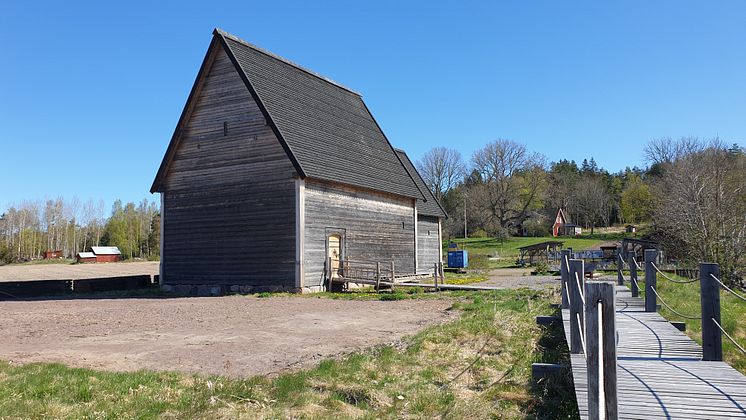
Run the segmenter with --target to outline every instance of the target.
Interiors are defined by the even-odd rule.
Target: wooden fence
[[[563,252],[560,269],[561,279],[562,309],[570,309],[570,338],[568,344],[571,354],[582,354],[586,360],[588,392],[588,417],[612,419],[618,418],[617,383],[617,333],[615,323],[616,287],[613,281],[586,281],[584,274],[584,260],[569,259],[569,253]],[[701,263],[697,271],[698,277],[685,280],[672,279],[656,265],[658,250],[650,249],[644,251],[644,266],[639,265],[633,252],[626,255],[631,295],[636,298],[639,294],[638,271],[644,272],[644,307],[646,312],[657,312],[660,303],[676,314],[687,319],[699,319],[702,323],[702,361],[723,361],[722,346],[723,334],[745,355],[746,350],[739,344],[722,328],[720,304],[720,288],[745,301],[745,297],[730,288],[719,279],[719,265],[714,263]],[[700,283],[700,297],[701,315],[684,314],[669,305],[661,297],[657,290],[659,277],[675,283]],[[617,256],[617,284],[624,285],[625,259],[620,250]]]

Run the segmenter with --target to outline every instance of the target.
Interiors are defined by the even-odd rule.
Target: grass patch
[[[673,283],[658,275],[657,285],[656,289],[666,303],[682,314],[697,316],[701,315],[700,290],[699,282],[684,284]],[[721,289],[721,325],[740,345],[746,347],[746,302],[738,299],[726,291]],[[746,356],[737,349],[727,338],[723,335],[723,352],[724,360],[742,373],[746,374]],[[686,334],[701,345],[701,320],[685,319],[677,315],[662,305],[660,314],[671,321],[686,322],[687,328]],[[643,282],[639,282],[641,288],[640,295],[644,297],[644,273],[639,273],[639,278]],[[685,279],[668,273],[668,276],[680,280]]]
[[[558,300],[554,291],[532,291],[524,289],[483,292],[453,292],[430,294],[400,290],[387,296],[403,297],[448,296],[456,301],[453,309],[460,312],[455,321],[429,327],[398,345],[382,346],[351,354],[341,359],[323,361],[315,368],[271,378],[263,376],[243,379],[143,371],[128,373],[115,373],[65,367],[59,364],[40,364],[16,365],[0,361],[0,411],[6,417],[101,418],[134,417],[201,418],[224,417],[277,418],[431,418],[517,418],[555,416],[556,412],[541,400],[556,391],[553,384],[545,384],[540,393],[530,385],[531,363],[548,358],[556,345],[542,337],[547,334],[534,321],[537,315],[551,313],[549,302]]]
[[[550,236],[544,237],[512,237],[503,241],[493,238],[455,238],[450,241],[458,244],[460,248],[469,251],[469,268],[480,269],[487,269],[516,267],[516,261],[519,255],[518,248],[543,242],[556,240],[564,242],[564,248],[571,247],[575,250],[591,249],[598,246],[603,241],[621,239],[625,234],[613,233],[615,234],[600,234],[577,237],[563,237],[555,238]],[[448,250],[448,241],[444,241],[444,255]]]

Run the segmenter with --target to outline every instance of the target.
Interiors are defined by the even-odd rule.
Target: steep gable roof
[[[418,213],[423,215],[447,218],[447,214],[424,181],[415,166],[411,161],[404,150],[396,148],[396,151],[403,163],[406,169],[415,181],[419,189],[425,192],[426,200],[417,199],[417,207]]]
[[[426,193],[417,185],[366,106],[359,94],[337,83],[220,30],[216,28],[211,49],[217,44],[223,47],[241,75],[248,88],[301,177],[308,177],[337,182],[414,198],[423,199]],[[169,154],[177,140],[178,127],[150,192],[157,191],[168,166]]]

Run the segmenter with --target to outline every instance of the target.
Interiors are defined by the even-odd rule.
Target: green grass
[[[14,365],[0,361],[0,414],[12,418],[215,418],[433,418],[555,418],[576,416],[574,404],[560,403],[567,390],[566,381],[548,382],[535,386],[530,386],[531,362],[566,357],[552,337],[558,335],[535,325],[535,316],[552,312],[548,302],[558,300],[553,291],[505,290],[492,292],[452,292],[439,294],[454,299],[453,310],[459,312],[456,320],[426,328],[398,345],[387,345],[354,353],[342,358],[322,361],[317,367],[272,378],[261,376],[245,379],[206,377],[169,372],[148,372],[116,373],[66,367],[59,364]]]
[[[488,269],[514,267],[520,252],[518,248],[547,241],[563,241],[565,248],[570,247],[576,250],[590,249],[596,247],[601,243],[608,240],[620,239],[624,234],[598,234],[578,237],[512,237],[502,242],[494,238],[455,238],[450,241],[458,244],[460,248],[468,250],[469,254],[469,269]],[[448,250],[449,241],[444,241],[444,255]]]
[[[701,312],[700,295],[700,282],[685,284],[672,283],[658,275],[657,285],[656,289],[666,303],[679,312],[685,315],[699,316]],[[746,302],[738,299],[726,291],[721,289],[721,325],[742,347],[746,347]],[[746,356],[737,349],[727,338],[723,335],[723,353],[725,361],[741,372],[746,374]],[[663,305],[660,314],[672,321],[686,322],[687,329],[686,334],[701,344],[701,321],[683,318],[677,315]],[[668,276],[679,280],[684,280],[684,278],[670,275]],[[640,273],[639,278],[644,280],[644,273]],[[641,296],[644,296],[644,290],[641,290]],[[738,291],[742,295],[746,295],[743,291]],[[640,288],[644,288],[644,284],[640,284]]]

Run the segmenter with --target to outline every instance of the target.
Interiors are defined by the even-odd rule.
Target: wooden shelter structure
[[[519,248],[520,255],[519,256],[519,260],[522,265],[524,264],[533,265],[538,262],[541,261],[549,262],[550,260],[554,261],[558,261],[559,257],[559,252],[563,247],[564,242],[558,241],[547,241]]]
[[[324,290],[328,273],[337,273],[345,259],[395,264],[397,273],[412,275],[431,268],[433,262],[441,260],[441,221],[447,216],[402,150],[395,150],[363,101],[359,93],[217,29],[150,191],[160,193],[162,214],[160,284],[180,293],[213,294],[270,290],[307,291]]]
[[[660,251],[662,251],[662,247],[660,243],[654,241],[642,239],[634,238],[624,238],[622,241],[622,248],[624,252],[624,255],[626,255],[630,252],[634,251],[638,258],[642,258],[646,249],[654,249]],[[658,252],[658,256],[661,257],[663,252]]]

